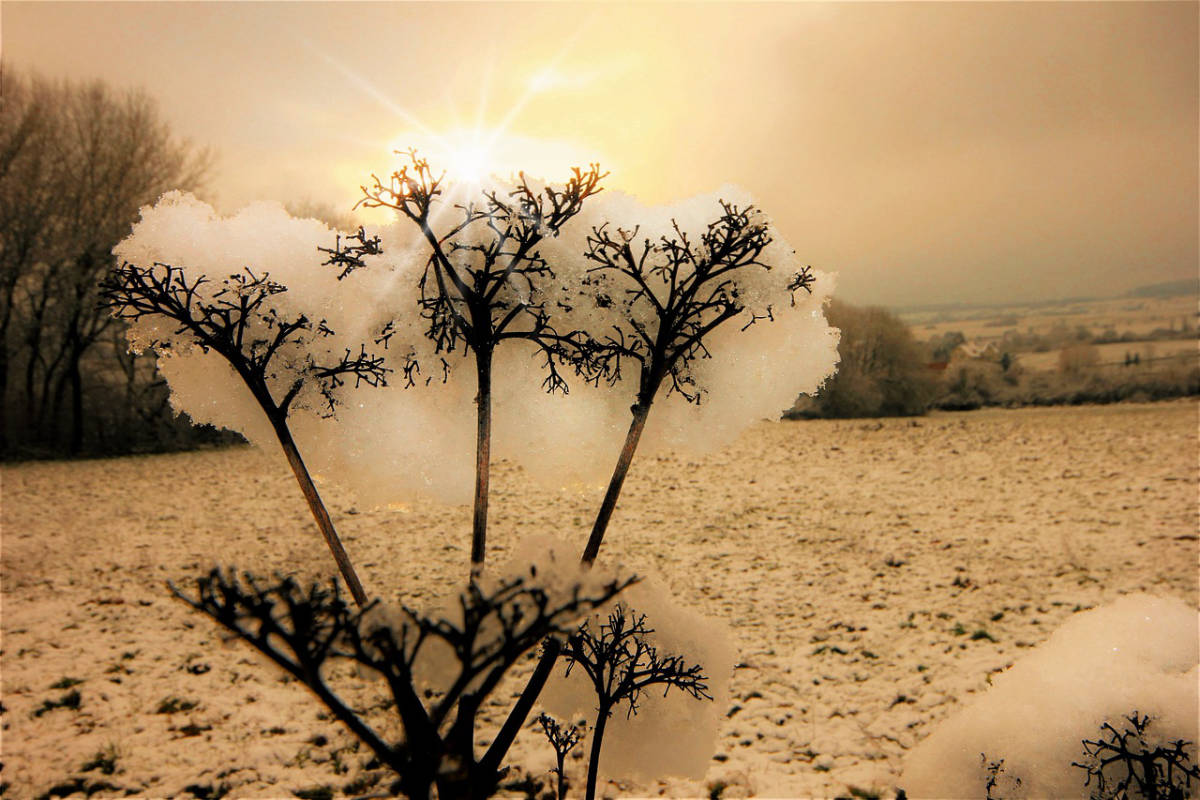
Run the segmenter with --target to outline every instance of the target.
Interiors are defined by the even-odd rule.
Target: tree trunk
[[[477,454],[471,560],[471,574],[474,578],[481,571],[486,555],[486,544],[490,467],[491,401],[491,374],[492,352],[490,348],[484,347],[476,350],[476,360],[478,381],[477,408]]]
[[[9,355],[7,340],[3,338],[7,333],[0,329],[0,457],[7,457],[9,453],[9,402],[8,383]]]
[[[26,359],[24,381],[24,412],[25,434],[28,439],[36,430],[39,406],[36,401],[35,382],[38,363],[40,359],[40,336],[37,330],[33,329],[26,338]]]
[[[82,353],[73,345],[67,366],[71,392],[71,429],[69,445],[69,455],[77,456],[82,452],[84,433],[83,400],[83,389],[80,365]]]
[[[285,419],[276,419],[274,415],[270,415],[276,434],[313,515],[346,583],[357,605],[364,606],[368,598],[344,548],[325,507],[303,461],[291,435]]]

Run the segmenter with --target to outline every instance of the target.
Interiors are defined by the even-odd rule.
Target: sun
[[[452,149],[447,155],[447,169],[459,180],[473,184],[479,184],[489,175],[491,163],[495,160],[490,148],[483,142],[473,142]]]
[[[465,189],[475,189],[493,179],[506,180],[522,172],[530,177],[558,182],[566,179],[573,167],[584,167],[604,159],[588,148],[572,142],[525,136],[510,130],[479,128],[454,128],[438,135],[427,131],[410,131],[395,137],[391,142],[393,150],[404,155],[414,149],[420,157],[427,160],[435,175],[444,172],[449,182]]]

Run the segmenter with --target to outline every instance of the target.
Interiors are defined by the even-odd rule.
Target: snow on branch
[[[598,631],[593,631],[587,621],[569,637],[561,655],[567,660],[566,674],[576,667],[583,671],[591,682],[597,698],[597,718],[593,729],[586,795],[587,800],[594,800],[599,770],[599,762],[606,723],[613,710],[623,702],[627,705],[626,719],[637,713],[642,692],[649,687],[663,687],[664,695],[674,688],[699,699],[713,700],[702,665],[686,665],[683,655],[662,655],[647,637],[655,631],[645,625],[646,616],[617,603],[605,623],[600,624]]]
[[[1094,740],[1083,739],[1084,761],[1071,763],[1086,772],[1085,788],[1095,783],[1091,796],[1095,800],[1109,800],[1134,796],[1155,800],[1172,800],[1189,797],[1192,781],[1200,781],[1200,766],[1190,764],[1195,744],[1181,739],[1151,747],[1146,738],[1151,718],[1134,711],[1124,718],[1127,723],[1121,731],[1109,721],[1101,725],[1101,736]]]
[[[286,286],[248,268],[215,282],[204,275],[189,276],[185,268],[155,261],[149,268],[124,261],[101,282],[102,302],[119,318],[131,322],[158,316],[172,323],[172,328],[147,344],[161,352],[193,346],[218,353],[229,362],[270,416],[285,415],[305,384],[313,383],[329,415],[335,411],[338,400],[336,391],[352,377],[355,385],[385,386],[388,370],[382,358],[368,353],[364,343],[357,354],[346,348],[342,356],[323,353],[314,343],[335,333],[322,318],[315,323],[304,313],[285,314],[270,299],[287,291]],[[273,394],[270,386],[282,377],[284,386]]]
[[[445,176],[434,176],[427,161],[409,150],[409,162],[384,181],[373,175],[374,184],[362,187],[364,208],[391,208],[417,225],[429,247],[428,261],[420,283],[420,313],[437,353],[451,353],[463,345],[485,359],[502,340],[525,340],[540,348],[548,376],[542,385],[548,392],[567,391],[567,383],[559,368],[564,365],[590,383],[611,377],[609,351],[580,330],[561,332],[555,328],[545,289],[555,278],[555,265],[548,262],[538,247],[548,237],[557,237],[564,226],[581,211],[586,200],[601,191],[599,183],[605,176],[594,163],[586,170],[575,168],[564,186],[535,184],[522,172],[512,185],[479,190],[478,198],[454,205],[454,221],[444,230],[433,229]]]
[[[365,257],[379,255],[383,252],[379,235],[367,238],[364,228],[359,226],[357,233],[344,237],[345,245],[342,234],[337,233],[334,248],[317,247],[319,251],[330,255],[322,266],[333,266],[339,268],[338,281],[342,280],[355,270],[366,266]]]
[[[657,239],[639,238],[640,226],[627,230],[607,222],[592,228],[584,257],[595,265],[588,272],[596,275],[598,305],[620,309],[622,318],[606,342],[609,348],[642,364],[638,401],[648,406],[663,380],[670,378],[669,391],[678,393],[690,402],[699,403],[703,392],[688,369],[693,360],[710,356],[703,340],[720,325],[749,309],[750,315],[742,330],[762,319],[773,319],[771,303],[759,304],[751,272],[769,272],[782,266],[763,259],[774,240],[765,218],[751,205],[743,207],[720,200],[721,213],[696,236],[688,233],[676,220]],[[785,288],[793,304],[795,291],[810,291],[816,276],[806,265],[791,276]]]

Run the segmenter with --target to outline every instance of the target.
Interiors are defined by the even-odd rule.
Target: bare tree
[[[581,210],[586,199],[599,192],[602,175],[595,164],[586,171],[576,168],[564,187],[533,187],[523,173],[508,194],[485,190],[476,201],[456,206],[453,224],[435,231],[435,215],[443,190],[444,176],[435,177],[426,161],[409,152],[410,163],[392,174],[386,184],[376,176],[372,185],[363,187],[363,207],[393,209],[419,227],[430,251],[420,290],[420,312],[437,352],[449,354],[462,347],[474,357],[477,377],[477,457],[471,556],[471,572],[476,575],[485,561],[490,464],[492,363],[495,349],[505,341],[525,341],[541,350],[547,374],[543,387],[550,391],[567,391],[567,384],[558,367],[565,365],[592,381],[607,373],[604,353],[580,331],[561,333],[555,329],[541,290],[545,281],[554,279],[554,267],[539,254],[538,245],[547,236],[553,236]]]
[[[150,97],[137,91],[117,93],[103,84],[51,83],[17,74],[5,65],[0,80],[4,98],[3,132],[0,136],[0,263],[0,324],[4,329],[5,391],[8,387],[13,337],[18,341],[24,358],[22,387],[25,427],[43,441],[60,437],[64,428],[66,450],[78,454],[84,439],[84,358],[115,321],[98,306],[97,282],[113,265],[111,250],[127,232],[140,207],[170,189],[199,187],[208,168],[208,154],[173,136]]]
[[[822,416],[843,417],[909,415],[924,414],[935,397],[937,386],[935,378],[926,365],[927,358],[915,341],[910,330],[899,317],[883,308],[853,306],[836,300],[831,302],[827,312],[830,323],[842,331],[838,347],[840,362],[838,371],[820,390],[813,403]]]
[[[351,210],[340,210],[332,204],[307,198],[284,203],[285,209],[291,217],[302,219],[315,219],[338,231],[353,231],[361,226]]]

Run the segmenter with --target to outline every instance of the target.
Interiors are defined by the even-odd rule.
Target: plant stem
[[[490,347],[481,347],[476,350],[476,361],[478,381],[477,408],[477,454],[471,562],[471,576],[477,577],[485,561],[490,468],[491,400],[491,373],[492,351]]]
[[[598,773],[598,767],[604,730],[608,714],[608,708],[602,705],[599,711],[592,737],[589,762],[585,800],[594,800]]]
[[[356,603],[361,607],[367,603],[367,596],[336,531],[329,515],[294,442],[285,419],[271,414],[273,426],[279,441],[321,532]]]
[[[555,638],[551,637],[545,640],[542,654],[526,686],[481,761],[480,765],[492,769],[497,769],[519,732],[551,673],[561,650],[561,643]]]
[[[497,767],[511,745],[550,676],[561,650],[560,641],[550,637],[546,642],[541,656],[527,684],[484,757],[484,761]],[[590,537],[581,560],[582,565],[590,567],[596,557],[649,414],[651,403],[638,401],[632,408],[633,418]]]
[[[638,402],[632,408],[633,416],[623,447],[618,459],[581,560],[583,564],[590,566],[594,561],[601,545],[610,519],[620,494],[624,480],[632,461],[650,410],[650,404]]]

